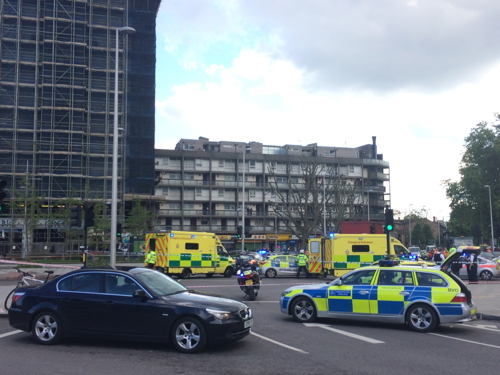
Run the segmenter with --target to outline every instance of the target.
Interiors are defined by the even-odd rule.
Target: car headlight
[[[232,315],[230,312],[226,311],[212,309],[208,309],[208,307],[206,310],[209,314],[213,315],[218,319],[222,320],[226,320],[230,319]]]
[[[286,290],[282,292],[281,297],[283,297],[290,293],[292,291],[288,290]]]

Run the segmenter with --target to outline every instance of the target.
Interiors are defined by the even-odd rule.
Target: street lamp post
[[[325,177],[324,175],[322,176],[323,182],[323,228],[325,238],[327,236],[326,219],[326,204],[325,185]]]
[[[491,234],[491,250],[493,253],[494,249],[494,231],[493,222],[492,209],[491,190],[490,185],[486,185],[483,187],[488,188],[489,192],[489,196],[490,212],[490,216]]]
[[[118,164],[118,100],[119,92],[118,94],[119,48],[119,34],[131,34],[137,32],[134,28],[126,26],[116,29],[115,65],[114,112],[113,139],[113,150],[112,173],[112,189],[111,214],[110,263],[111,268],[116,266],[116,241],[117,219],[117,196]]]
[[[409,222],[409,246],[412,246],[411,233],[411,208],[412,204],[410,204],[409,207],[409,214],[408,218]]]
[[[438,230],[438,245],[439,247],[441,245],[440,240],[441,242],[440,237],[440,230],[439,215],[442,212],[440,211],[439,210],[437,218]]]
[[[251,150],[252,149],[246,147],[246,144],[243,150],[243,159],[242,180],[242,251],[245,251],[245,198],[245,168],[246,170],[245,163],[245,156],[247,151]]]
[[[278,238],[277,231],[277,217],[275,213],[275,227],[274,225],[275,229],[275,245],[274,252],[276,253],[278,249],[277,248],[277,242]]]
[[[372,190],[368,190],[368,222],[370,222],[370,193],[374,191]]]

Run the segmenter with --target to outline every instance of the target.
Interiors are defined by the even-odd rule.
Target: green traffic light
[[[392,231],[393,230],[393,226],[391,225],[387,225],[387,230]]]

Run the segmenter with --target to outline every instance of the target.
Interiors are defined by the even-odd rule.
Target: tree
[[[153,214],[144,207],[141,204],[140,200],[136,199],[128,217],[125,220],[125,225],[126,229],[130,232],[132,236],[143,236],[148,229],[150,221],[153,219]]]
[[[291,233],[300,239],[301,247],[305,247],[310,236],[316,233],[326,233],[330,223],[333,228],[340,228],[340,222],[345,220],[354,219],[357,215],[355,208],[355,204],[359,196],[353,185],[349,185],[343,175],[338,175],[336,168],[327,168],[324,164],[320,164],[315,157],[303,157],[299,166],[287,161],[285,173],[277,173],[273,167],[268,168],[269,177],[270,195],[275,196],[274,200],[268,200],[270,206],[274,208],[276,215]],[[327,224],[327,228],[324,228],[325,217]]]
[[[492,208],[494,216],[493,221],[497,223],[500,217],[499,211],[500,207],[500,162],[500,132],[499,115],[496,113],[496,123],[489,124],[484,121],[478,124],[465,139],[465,150],[459,170],[461,177],[459,182],[444,181],[447,195],[451,200],[450,206],[451,210],[449,228],[457,236],[473,236],[477,225],[479,222],[484,238],[491,238],[491,232],[489,216],[490,211],[488,190],[483,187],[488,184],[491,188]]]

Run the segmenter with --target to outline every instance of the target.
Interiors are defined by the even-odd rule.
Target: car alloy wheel
[[[429,306],[425,304],[415,304],[408,309],[406,316],[406,321],[410,328],[415,331],[420,332],[428,332],[433,330],[437,325],[437,316],[434,310]]]
[[[493,276],[491,272],[485,270],[480,273],[480,278],[484,280],[491,280]]]
[[[313,322],[316,318],[316,309],[313,303],[308,298],[300,297],[293,301],[291,308],[291,312],[293,317],[297,322],[306,323]]]
[[[58,343],[62,338],[62,327],[59,319],[54,313],[50,312],[42,312],[36,316],[33,322],[32,331],[33,335],[35,339],[38,343],[46,345],[50,345]]]
[[[273,278],[277,276],[277,273],[275,269],[271,268],[269,269],[265,272],[265,276],[268,278]]]
[[[184,353],[197,353],[204,349],[207,343],[207,335],[203,324],[195,318],[189,317],[179,319],[174,325],[172,332],[172,340],[177,350]]]

